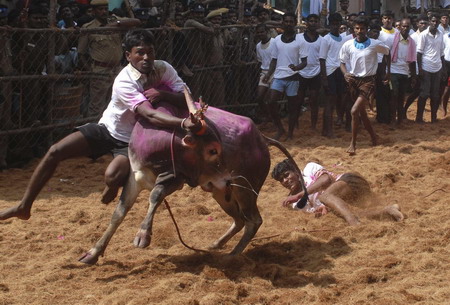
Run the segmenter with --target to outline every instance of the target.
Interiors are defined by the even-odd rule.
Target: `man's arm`
[[[301,61],[300,64],[296,66],[292,65],[288,66],[294,71],[299,71],[303,69],[307,66],[307,57],[303,57],[302,59],[301,57]]]
[[[265,83],[268,83],[269,80],[273,74],[276,68],[277,63],[277,59],[273,58],[272,59],[270,63],[269,69],[267,73],[263,79],[262,81]]]
[[[326,59],[321,58],[319,59],[320,65],[320,72],[322,80],[322,86],[323,86],[325,91],[328,91],[328,82],[326,70]]]
[[[183,93],[173,92],[166,91],[152,88],[144,92],[144,96],[152,103],[156,103],[162,101],[166,102],[175,106],[179,108],[182,108],[187,109],[187,106],[184,95]]]
[[[333,183],[333,179],[327,174],[325,173],[320,176],[316,181],[306,188],[309,195],[313,194],[327,188]],[[286,207],[293,203],[298,201],[299,200],[303,197],[304,193],[303,191],[293,195],[288,196],[283,202],[282,205]]]
[[[386,71],[387,71],[383,81],[383,82],[386,86],[388,84],[390,80],[391,68],[391,59],[390,50],[388,54],[389,55],[384,55],[383,61],[385,62],[386,67]]]
[[[193,27],[205,33],[209,34],[213,34],[215,33],[215,29],[211,27],[205,25],[197,21],[190,19],[185,22],[185,27]]]
[[[418,76],[421,77],[423,76],[422,61],[422,56],[423,54],[419,52],[417,52],[417,56],[418,70]]]
[[[168,128],[175,128],[179,127],[194,132],[194,133],[200,130],[202,126],[201,122],[193,123],[189,117],[186,119],[180,118],[158,111],[154,109],[146,102],[140,104],[140,105],[136,107],[136,113],[142,116],[152,124],[156,126]]]

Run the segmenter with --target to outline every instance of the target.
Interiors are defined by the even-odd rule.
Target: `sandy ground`
[[[156,215],[152,244],[146,249],[133,248],[132,240],[146,212],[148,192],[143,192],[96,266],[88,266],[76,261],[104,233],[116,204],[100,205],[100,194],[103,187],[102,176],[110,157],[104,157],[96,162],[83,159],[64,162],[36,201],[29,222],[15,219],[0,222],[0,304],[199,304],[203,305],[232,304],[450,304],[450,291],[448,281],[450,277],[450,211],[449,207],[450,177],[450,117],[443,119],[436,124],[415,124],[409,121],[396,131],[375,123],[374,127],[383,139],[383,145],[371,148],[367,132],[362,131],[356,156],[350,157],[345,153],[351,135],[339,128],[336,139],[327,139],[308,129],[309,112],[300,117],[306,132],[286,145],[301,167],[309,160],[317,160],[338,174],[352,169],[364,175],[378,195],[372,205],[399,204],[407,219],[399,223],[390,219],[366,220],[359,227],[350,227],[333,213],[317,219],[310,215],[279,207],[286,191],[269,176],[260,194],[259,206],[264,222],[256,237],[241,256],[230,258],[225,255],[236,243],[240,235],[231,240],[223,251],[207,254],[193,252],[182,246],[166,208],[162,205]],[[187,187],[168,198],[185,241],[194,247],[205,248],[226,231],[231,221],[209,194]],[[0,209],[12,206],[20,200],[32,171],[38,163],[38,159],[24,169],[10,169],[0,173]],[[275,147],[272,151],[272,165],[285,158]]]

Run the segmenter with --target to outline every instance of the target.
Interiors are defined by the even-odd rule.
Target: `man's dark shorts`
[[[342,95],[345,91],[345,81],[342,73],[340,69],[338,67],[333,73],[327,76],[329,91],[325,93],[331,95]]]
[[[96,159],[106,154],[111,153],[115,157],[121,155],[128,157],[128,143],[123,142],[112,137],[107,129],[105,125],[101,124],[93,123],[89,123],[84,125],[76,127],[75,130],[80,131],[86,139],[88,143],[91,150],[90,158]]]
[[[439,98],[440,87],[441,81],[441,71],[440,71],[433,73],[427,71],[423,71],[423,75],[421,79],[420,97],[424,98],[428,98],[430,97],[435,98]]]
[[[351,99],[352,97],[353,103],[360,96],[369,101],[374,92],[375,88],[375,76],[359,77],[351,76],[347,79],[348,83]]]
[[[300,77],[299,87],[299,91],[306,91],[307,89],[312,90],[316,90],[317,92],[320,88],[321,83],[320,72],[318,75],[312,78],[305,78],[301,76]]]

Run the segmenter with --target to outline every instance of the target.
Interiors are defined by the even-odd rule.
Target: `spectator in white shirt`
[[[390,91],[389,83],[382,83],[386,73],[386,68],[389,64],[390,56],[385,56],[379,53],[378,58],[379,68],[377,72],[376,95],[376,109],[377,113],[376,118],[379,123],[390,123],[391,121],[390,113],[389,108],[389,104],[391,92]],[[382,13],[382,19],[381,17],[382,25],[381,30],[378,39],[391,49],[395,33],[399,31],[393,26],[395,14],[391,11],[387,10]]]
[[[299,104],[298,105],[297,95],[299,84],[299,74],[296,72],[306,67],[307,63],[308,50],[306,46],[300,43],[299,34],[295,33],[296,15],[292,13],[286,13],[282,18],[282,22],[284,33],[276,37],[274,41],[274,46],[271,63],[267,74],[263,79],[263,83],[268,83],[271,76],[273,75],[273,80],[270,87],[270,99],[269,108],[272,119],[277,129],[277,133],[274,139],[278,139],[286,133],[281,122],[278,112],[278,106],[275,102],[282,99],[283,93],[287,95],[289,115],[288,132],[288,139],[292,138],[295,125],[297,121],[297,117]]]
[[[340,68],[339,53],[342,46],[347,40],[352,39],[349,35],[344,37],[339,34],[339,29],[343,19],[340,13],[333,13],[328,18],[328,20],[330,31],[322,40],[320,48],[319,57],[321,72],[321,80],[326,96],[323,115],[323,124],[322,135],[330,138],[334,137],[333,128],[333,120],[332,122],[334,108],[337,107],[338,118],[343,118],[344,108],[342,104],[345,85],[345,82]]]
[[[439,94],[441,81],[442,76],[447,74],[444,59],[444,50],[443,35],[437,28],[439,20],[439,16],[433,15],[429,22],[429,28],[421,33],[418,40],[417,47],[417,58],[419,73],[418,73],[421,80],[421,86],[417,109],[416,122],[422,123],[426,100],[430,97],[431,111],[431,122],[437,122],[437,111],[439,106],[440,98]]]
[[[408,97],[405,104],[403,111],[403,116],[406,120],[407,116],[407,111],[410,105],[419,97],[420,93],[420,78],[416,76],[416,82],[411,84],[412,86],[412,91]],[[416,19],[417,30],[414,34],[410,35],[411,39],[415,40],[416,45],[417,49],[417,45],[420,34],[421,33],[428,27],[428,17],[425,15],[421,15]],[[416,73],[418,73],[418,69],[417,60],[416,63]]]
[[[359,125],[361,121],[371,137],[372,145],[377,145],[377,136],[372,127],[366,112],[366,106],[375,87],[375,76],[378,65],[377,53],[381,53],[387,55],[389,54],[389,48],[380,41],[368,38],[367,33],[369,22],[365,17],[361,16],[354,20],[354,30],[356,38],[345,42],[340,51],[340,67],[346,81],[347,81],[352,99],[355,101],[351,109],[352,121],[352,136],[350,145],[346,152],[353,156],[356,152],[356,141]],[[389,83],[390,77],[389,72],[387,72],[384,81]],[[345,63],[349,64],[350,69],[348,71]]]
[[[102,203],[108,203],[114,199],[117,194],[119,187],[123,186],[128,176],[130,167],[128,156],[128,142],[138,114],[152,124],[160,127],[183,128],[198,132],[202,126],[187,119],[177,118],[157,110],[151,105],[163,101],[186,109],[183,92],[184,83],[178,76],[174,68],[164,61],[155,61],[155,41],[152,34],[145,30],[135,30],[128,33],[125,38],[125,53],[129,64],[119,73],[114,82],[111,100],[99,123],[91,123],[78,127],[76,131],[62,139],[51,147],[34,171],[21,202],[17,205],[0,212],[0,221],[13,217],[25,220],[29,219],[32,205],[41,190],[52,176],[60,162],[67,159],[82,157],[96,158],[109,153],[113,155],[113,159],[106,170],[105,175],[106,186],[102,198]]]
[[[447,75],[444,80],[444,85],[445,87],[441,100],[444,112],[444,116],[448,115],[447,114],[447,109],[448,101],[450,94],[450,77],[449,72],[450,74],[450,33],[446,33],[443,38],[444,44],[444,53],[445,65],[447,69]]]
[[[270,64],[272,57],[272,52],[274,44],[274,38],[271,38],[269,29],[266,24],[262,23],[256,26],[256,38],[261,41],[256,45],[256,52],[257,60],[260,64],[260,76],[257,89],[256,100],[264,115],[268,115],[269,113],[266,102],[267,94],[269,88],[273,78],[272,76],[267,83],[263,82],[264,77],[266,76],[269,70]]]
[[[444,34],[446,34],[450,32],[449,20],[449,16],[447,12],[443,12],[440,18],[440,23],[438,27],[438,30],[442,32]]]
[[[302,45],[306,45],[308,49],[308,62],[306,67],[299,72],[300,76],[299,90],[298,94],[300,105],[304,105],[306,90],[309,90],[309,102],[311,110],[311,128],[315,129],[317,124],[318,118],[319,107],[317,99],[320,87],[320,70],[319,55],[321,43],[323,37],[318,34],[317,30],[320,24],[319,16],[315,14],[309,14],[306,19],[306,31],[299,36]]]
[[[391,77],[392,91],[390,103],[390,109],[391,125],[400,124],[403,118],[403,107],[406,90],[409,82],[408,79],[410,75],[413,85],[416,81],[416,45],[414,40],[409,36],[410,24],[410,18],[405,18],[401,20],[400,27],[400,32],[395,34],[393,45],[391,51]]]

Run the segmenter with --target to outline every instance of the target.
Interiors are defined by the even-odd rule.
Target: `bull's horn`
[[[187,105],[188,108],[190,113],[194,114],[197,112],[197,108],[196,107],[193,99],[187,86],[185,84],[184,87],[184,92],[185,98]]]

